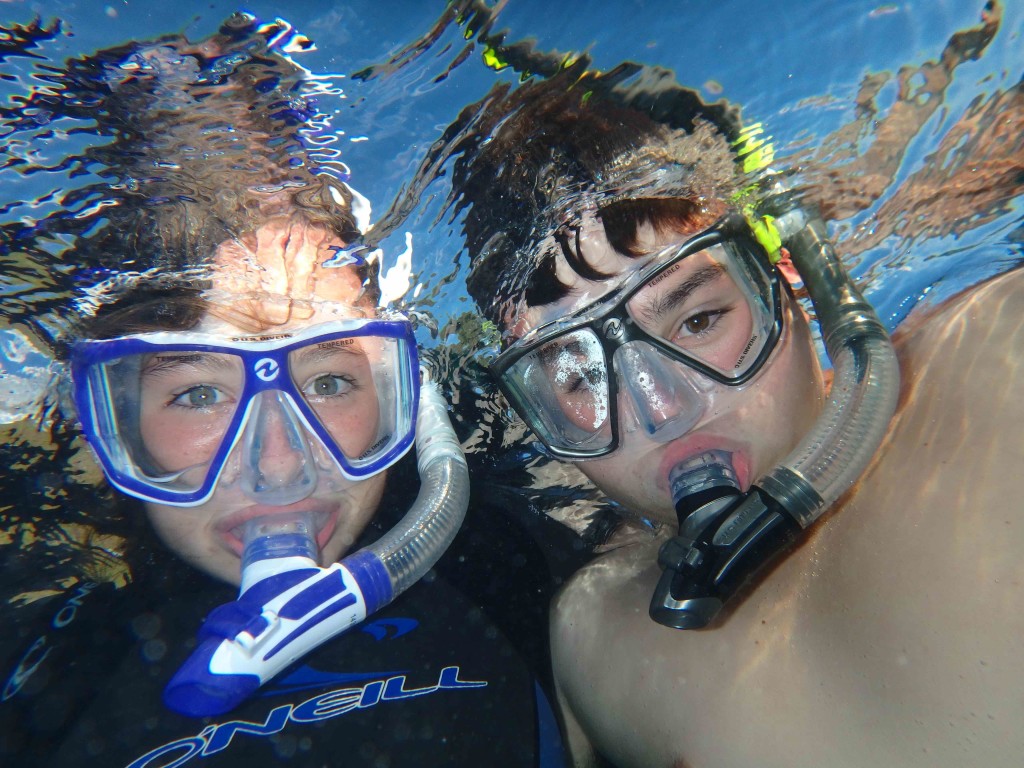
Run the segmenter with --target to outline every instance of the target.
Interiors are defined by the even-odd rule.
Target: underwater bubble
[[[154,639],[146,642],[143,647],[142,654],[145,659],[150,662],[158,662],[163,659],[167,652],[168,648],[167,643],[160,639]]]
[[[162,622],[159,616],[154,613],[145,613],[135,617],[132,621],[132,627],[133,631],[138,638],[148,640],[154,639],[160,632]]]

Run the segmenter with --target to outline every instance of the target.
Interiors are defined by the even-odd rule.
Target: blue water
[[[984,3],[959,0],[893,3],[786,0],[767,7],[756,2],[677,2],[559,3],[513,0],[500,12],[494,30],[506,30],[506,41],[532,39],[541,51],[589,52],[598,68],[609,68],[626,59],[673,68],[680,82],[699,89],[707,99],[723,97],[741,105],[747,122],[763,121],[775,140],[780,159],[797,147],[811,147],[855,118],[855,94],[865,76],[898,72],[937,59],[951,33],[977,24]],[[333,128],[344,133],[339,148],[354,172],[353,182],[381,214],[406,183],[430,146],[460,108],[482,96],[495,82],[519,79],[511,70],[496,73],[483,65],[479,46],[445,78],[438,80],[467,45],[464,28],[451,23],[438,40],[410,63],[389,75],[361,83],[350,75],[386,61],[390,55],[426,33],[444,13],[443,3],[410,2],[290,3],[286,14],[278,3],[252,2],[244,7],[266,21],[281,16],[316,43],[316,50],[296,54],[296,60],[344,92],[335,105]],[[1016,196],[993,220],[936,238],[890,238],[847,261],[891,328],[923,299],[942,298],[1014,264],[1019,257],[1020,197]],[[125,41],[181,31],[196,40],[212,32],[238,5],[219,1],[190,4],[47,2],[41,19],[62,18],[65,33],[38,50],[41,59],[8,59],[0,94],[12,95],[37,86],[40,71],[67,58]],[[999,33],[978,60],[961,63],[936,112],[907,140],[905,154],[880,200],[863,212],[835,225],[840,241],[872,224],[880,208],[901,184],[929,163],[943,138],[976,100],[985,101],[1017,84],[1021,75],[1020,37],[1024,8],[1016,2],[1006,8]],[[414,273],[423,285],[418,302],[434,317],[421,333],[422,343],[435,343],[426,329],[471,308],[460,285],[465,268],[455,227],[435,220],[447,190],[438,182],[410,219],[384,244],[386,269],[405,248],[405,231],[412,233]],[[3,201],[31,201],[6,212],[5,219],[44,214],[60,197],[51,193],[83,182],[51,174],[21,175],[3,171]],[[78,150],[85,139],[66,136],[28,147],[6,147],[43,164]],[[26,23],[40,12],[38,4],[15,2],[4,5],[7,20]],[[897,89],[892,78],[877,96],[880,118],[890,108]],[[872,138],[870,131],[859,138],[867,148]],[[25,286],[9,286],[5,293],[17,293]]]
[[[1021,86],[1023,9],[1019,2],[1005,7],[998,31],[979,52],[960,57],[948,82],[929,102],[918,94],[953,37],[980,24],[982,0],[887,3],[784,0],[770,7],[749,0],[605,3],[510,0],[487,32],[508,44],[528,40],[537,52],[590,56],[596,68],[609,69],[627,59],[671,69],[680,83],[697,89],[706,100],[727,99],[742,106],[745,123],[762,122],[775,143],[777,167],[802,169],[810,184],[821,182],[844,211],[831,225],[842,257],[890,328],[896,328],[916,308],[927,307],[1022,261],[1023,143]],[[432,145],[457,115],[499,83],[518,84],[521,73],[485,67],[480,30],[439,2],[290,2],[288,9],[260,0],[244,7],[263,21],[284,18],[293,58],[321,81],[320,111],[329,117],[321,133],[352,171],[351,184],[374,203],[374,217],[382,216],[413,180]],[[399,303],[418,321],[417,338],[425,348],[456,345],[441,362],[442,373],[456,378],[451,387],[472,390],[455,414],[463,434],[485,423],[473,445],[501,441],[507,450],[492,461],[499,476],[537,458],[528,446],[514,448],[485,422],[503,418],[496,405],[480,397],[490,386],[478,370],[466,374],[464,362],[480,348],[459,338],[454,320],[476,310],[463,287],[469,262],[462,250],[458,221],[444,211],[451,192],[443,165],[409,214],[382,243],[382,275],[396,265],[411,243],[411,281]],[[17,118],[19,98],[45,91],[61,78],[67,61],[132,40],[182,33],[197,41],[214,32],[238,5],[218,0],[200,3],[68,2],[10,2],[1,6],[5,25],[60,22],[59,33],[14,57],[0,49],[0,100]],[[73,297],[59,292],[78,268],[57,258],[26,268],[16,258],[0,274],[1,420],[29,416],[16,427],[17,444],[46,445],[47,418],[39,419],[52,372],[46,354],[9,330],[34,316],[44,328],[60,327],[90,281],[81,279]],[[98,183],[97,166],[64,162],[105,141],[82,131],[82,120],[39,118],[40,127],[0,136],[0,226],[28,225],[60,210],[64,196]],[[873,196],[862,205],[846,205],[864,186],[858,178],[846,189],[826,185],[845,176],[858,155],[872,159],[860,172],[877,175]],[[563,503],[562,489],[532,490],[521,503],[550,511]],[[85,458],[62,458],[56,471],[94,482],[97,477]],[[72,242],[58,233],[35,244],[58,257]],[[909,102],[929,108],[908,123],[903,117]],[[872,81],[878,91],[867,104],[858,104],[858,95]],[[53,496],[41,479],[29,492]],[[957,133],[973,118],[967,137]],[[973,196],[958,194],[973,183]],[[568,492],[588,494],[582,484]]]
[[[770,7],[747,0],[688,2],[549,3],[538,0],[512,0],[502,7],[488,33],[506,44],[527,40],[537,52],[590,56],[596,68],[609,69],[627,59],[671,69],[680,83],[697,89],[706,100],[727,99],[742,106],[745,123],[762,122],[775,143],[777,168],[797,167],[844,210],[831,224],[842,259],[893,330],[910,314],[1021,263],[1024,136],[1020,54],[1024,9],[1019,2],[1006,6],[998,32],[981,49],[959,57],[948,82],[927,100],[917,91],[930,79],[951,38],[980,24],[982,0],[887,3],[784,0]],[[461,109],[483,97],[497,83],[520,83],[520,72],[485,67],[480,29],[455,16],[443,2],[291,2],[285,14],[277,4],[260,1],[245,7],[263,21],[283,18],[293,58],[322,82],[319,110],[329,118],[322,130],[352,172],[351,184],[374,203],[374,217],[382,216],[413,180],[429,150]],[[463,394],[454,415],[464,436],[483,423],[470,444],[504,448],[491,462],[498,481],[538,457],[529,445],[513,446],[518,430],[485,395],[491,385],[465,361],[480,350],[472,333],[460,336],[454,320],[476,310],[463,287],[468,268],[456,221],[445,211],[451,191],[443,165],[410,212],[381,244],[383,276],[412,248],[410,287],[398,301],[418,322],[417,338],[426,349],[445,349],[439,368]],[[218,0],[200,3],[46,3],[11,2],[2,6],[6,25],[61,21],[58,34],[0,63],[0,100],[17,116],[18,99],[48,89],[71,59],[130,41],[181,33],[196,41],[210,35],[238,6]],[[80,295],[60,294],[52,275],[76,275],[77,266],[57,258],[26,269],[14,258],[17,268],[0,271],[3,422],[20,415],[30,417],[15,427],[16,445],[45,446],[50,421],[40,415],[55,399],[43,400],[52,372],[46,355],[9,330],[34,316],[44,329],[61,326]],[[104,141],[81,131],[81,120],[46,120],[37,128],[0,136],[0,226],[28,225],[60,210],[64,196],[98,183],[95,166],[63,163]],[[564,506],[565,495],[591,495],[581,478],[577,487],[536,487],[514,502],[547,512]],[[99,479],[83,453],[60,457],[52,473],[75,478],[61,492]],[[871,159],[860,173],[875,174],[875,190],[864,204],[851,205],[864,186],[859,177],[845,188],[827,186],[846,177],[859,156]],[[35,244],[58,257],[72,242],[58,233]],[[40,478],[25,493],[54,496]],[[878,92],[863,105],[857,98],[872,81]],[[908,103],[917,107],[920,119],[904,120]],[[510,479],[508,493],[523,493]]]
[[[917,88],[954,33],[979,25],[983,0],[907,0],[898,4],[857,0],[621,0],[617,2],[510,0],[499,13],[491,34],[503,31],[506,43],[528,39],[539,52],[587,53],[601,70],[629,60],[673,69],[679,82],[696,89],[708,100],[723,98],[742,106],[745,122],[762,122],[774,141],[778,167],[801,167],[812,182],[844,169],[843,151],[861,155],[877,147],[880,128],[900,107],[900,76]],[[909,316],[1024,260],[1024,97],[1009,99],[1024,73],[1024,3],[1009,2],[997,34],[979,55],[959,63],[927,118],[903,131],[889,153],[874,200],[831,223],[841,256],[891,330]],[[257,1],[243,8],[266,22],[280,17],[317,46],[292,55],[324,83],[319,109],[331,118],[324,131],[352,171],[352,183],[382,215],[412,180],[432,145],[463,108],[484,96],[497,83],[518,84],[520,73],[486,67],[474,30],[451,20],[444,2],[360,0],[342,3]],[[40,395],[51,376],[48,356],[9,330],[40,306],[57,321],[75,297],[56,296],[46,270],[75,270],[57,260],[42,269],[0,273],[0,425],[18,415],[30,418],[1,433],[13,462],[3,477],[4,499],[42,512],[88,509],[98,474],[80,451],[59,452],[48,471],[38,470],[71,434],[50,437]],[[0,106],[15,107],[18,98],[45,88],[66,60],[125,42],[183,32],[193,41],[206,37],[240,6],[224,0],[165,2],[51,0],[45,3],[9,0],[0,4],[2,26],[60,19],[62,31],[24,56],[5,57],[0,38]],[[457,222],[444,211],[450,191],[444,167],[405,221],[381,243],[384,274],[412,244],[412,281],[401,302],[418,320],[418,340],[429,349],[457,341],[452,320],[475,309],[463,286],[468,269]],[[63,196],[97,182],[93,168],[68,169],[61,162],[100,142],[68,120],[8,137],[0,124],[0,226],[31,223],[59,210]],[[486,487],[502,500],[538,455],[526,444],[493,455]],[[564,506],[567,498],[592,500],[590,490],[553,484],[527,492],[515,501],[543,511]],[[497,406],[463,402],[456,416],[464,435],[483,414],[498,419]],[[50,547],[38,547],[54,581],[80,575]],[[397,65],[391,59],[447,18],[437,39]],[[0,598],[39,588],[46,580],[26,578],[25,583],[4,584]],[[868,80],[881,84],[867,115],[856,99]],[[40,245],[56,256],[72,243],[56,236]],[[463,349],[442,369],[454,373],[476,349]],[[0,528],[0,553],[6,554],[20,544]],[[978,145],[973,138],[992,135],[1002,120],[1008,133]],[[451,387],[483,393],[483,378]],[[833,147],[826,138],[846,129],[848,141]],[[971,134],[959,139],[959,128],[976,113]],[[980,193],[957,195],[973,177]],[[94,564],[106,542],[90,542]],[[39,542],[27,535],[24,551]]]

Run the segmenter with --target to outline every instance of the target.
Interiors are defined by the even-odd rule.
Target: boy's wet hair
[[[551,79],[530,82],[513,91],[497,89],[482,104],[479,130],[464,145],[453,169],[453,209],[466,212],[463,222],[464,243],[472,261],[467,290],[488,317],[502,326],[521,302],[534,307],[559,300],[569,289],[556,278],[555,267],[559,255],[582,277],[595,281],[609,277],[594,269],[572,241],[584,206],[599,216],[612,247],[626,255],[637,255],[637,231],[646,223],[660,230],[694,231],[711,225],[721,212],[720,201],[735,185],[735,163],[729,144],[739,136],[739,110],[723,101],[707,105],[696,92],[678,86],[669,71],[626,64],[602,75],[571,66]]]

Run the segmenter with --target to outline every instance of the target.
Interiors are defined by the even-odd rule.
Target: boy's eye
[[[698,334],[707,330],[712,326],[715,318],[719,313],[715,312],[701,312],[686,319],[683,324],[683,328],[688,332],[692,334]]]

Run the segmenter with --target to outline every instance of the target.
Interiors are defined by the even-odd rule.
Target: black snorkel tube
[[[810,432],[782,463],[757,480],[747,493],[741,493],[729,460],[712,451],[678,466],[669,477],[680,532],[661,547],[658,560],[664,570],[651,600],[650,617],[659,623],[680,630],[706,627],[734,592],[769,560],[787,546],[801,530],[811,525],[860,477],[883,440],[897,404],[899,385],[898,363],[886,329],[841,266],[821,218],[784,195],[772,199],[775,226],[805,284],[818,317],[825,347],[835,371],[826,407]]]

